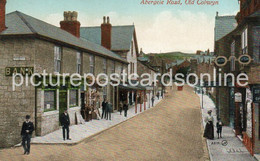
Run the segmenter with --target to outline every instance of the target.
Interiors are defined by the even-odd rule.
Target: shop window
[[[80,74],[81,74],[82,70],[81,67],[82,69],[82,64],[81,66],[82,62],[82,53],[78,52],[77,53],[77,73]]]
[[[55,72],[56,72],[60,73],[61,71],[61,58],[62,60],[61,53],[62,55],[61,47],[55,46],[54,49],[54,68]]]
[[[95,59],[94,55],[90,55],[90,73],[94,74],[95,60]]]
[[[56,110],[56,90],[45,90],[44,93],[44,112]]]
[[[74,107],[78,105],[78,90],[76,89],[71,89],[70,92],[70,107]]]

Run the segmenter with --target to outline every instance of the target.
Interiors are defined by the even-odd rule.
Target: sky
[[[134,24],[135,26],[139,48],[142,48],[145,53],[155,53],[177,51],[192,53],[196,52],[196,50],[205,50],[209,49],[213,52],[214,42],[214,24],[216,12],[218,11],[220,16],[225,15],[236,15],[239,9],[238,0],[210,0],[213,1],[218,1],[218,4],[213,6],[209,5],[198,5],[196,1],[211,1],[209,0],[194,0],[194,4],[185,4],[185,0],[180,0],[183,5],[171,5],[167,4],[168,0],[164,0],[164,4],[156,5],[141,4],[142,0],[7,0],[6,9],[7,13],[15,11],[19,11],[59,27],[59,23],[63,18],[63,11],[78,11],[78,19],[82,26],[100,26],[103,20],[102,16],[110,16],[111,25],[130,25]]]

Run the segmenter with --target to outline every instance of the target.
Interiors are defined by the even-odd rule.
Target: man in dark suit
[[[32,122],[30,120],[30,116],[28,115],[26,115],[26,121],[23,122],[21,133],[22,139],[22,145],[24,149],[24,154],[25,154],[29,155],[30,151],[30,145],[32,134],[32,133],[34,130],[34,126]]]
[[[107,102],[105,98],[104,101],[102,103],[102,115],[101,119],[105,118],[106,108],[106,106]]]
[[[69,115],[66,109],[64,112],[64,113],[61,114],[60,123],[61,123],[63,134],[63,135],[64,142],[66,137],[65,136],[65,129],[67,133],[67,140],[71,140],[69,137],[69,132],[70,120]]]

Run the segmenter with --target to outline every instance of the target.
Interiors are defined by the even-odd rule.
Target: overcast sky
[[[63,11],[78,11],[79,15],[78,19],[81,23],[81,26],[99,26],[102,22],[102,16],[110,16],[111,25],[130,25],[134,23],[136,28],[139,47],[142,48],[145,53],[156,52],[168,52],[172,51],[193,52],[197,50],[204,50],[208,49],[213,50],[214,36],[214,23],[216,12],[217,10],[220,15],[235,15],[238,11],[239,7],[238,0],[218,0],[218,5],[213,6],[201,5],[197,5],[195,0],[194,5],[186,5],[185,0],[181,0],[183,5],[166,5],[167,0],[164,0],[164,5],[144,5],[140,4],[142,0],[7,0],[7,13],[12,12],[17,10],[57,26],[59,26],[59,22],[63,19]]]

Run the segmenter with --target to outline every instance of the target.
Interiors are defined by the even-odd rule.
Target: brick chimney
[[[5,12],[6,4],[6,0],[0,0],[0,33],[6,29],[5,20]]]
[[[109,17],[106,18],[104,15],[103,20],[103,24],[101,24],[101,45],[106,48],[110,50],[111,50],[111,39],[112,25],[110,23]]]
[[[79,38],[80,36],[80,23],[81,22],[77,21],[78,13],[74,11],[73,12],[69,11],[65,11],[64,14],[64,20],[60,22],[60,28],[66,31]]]

